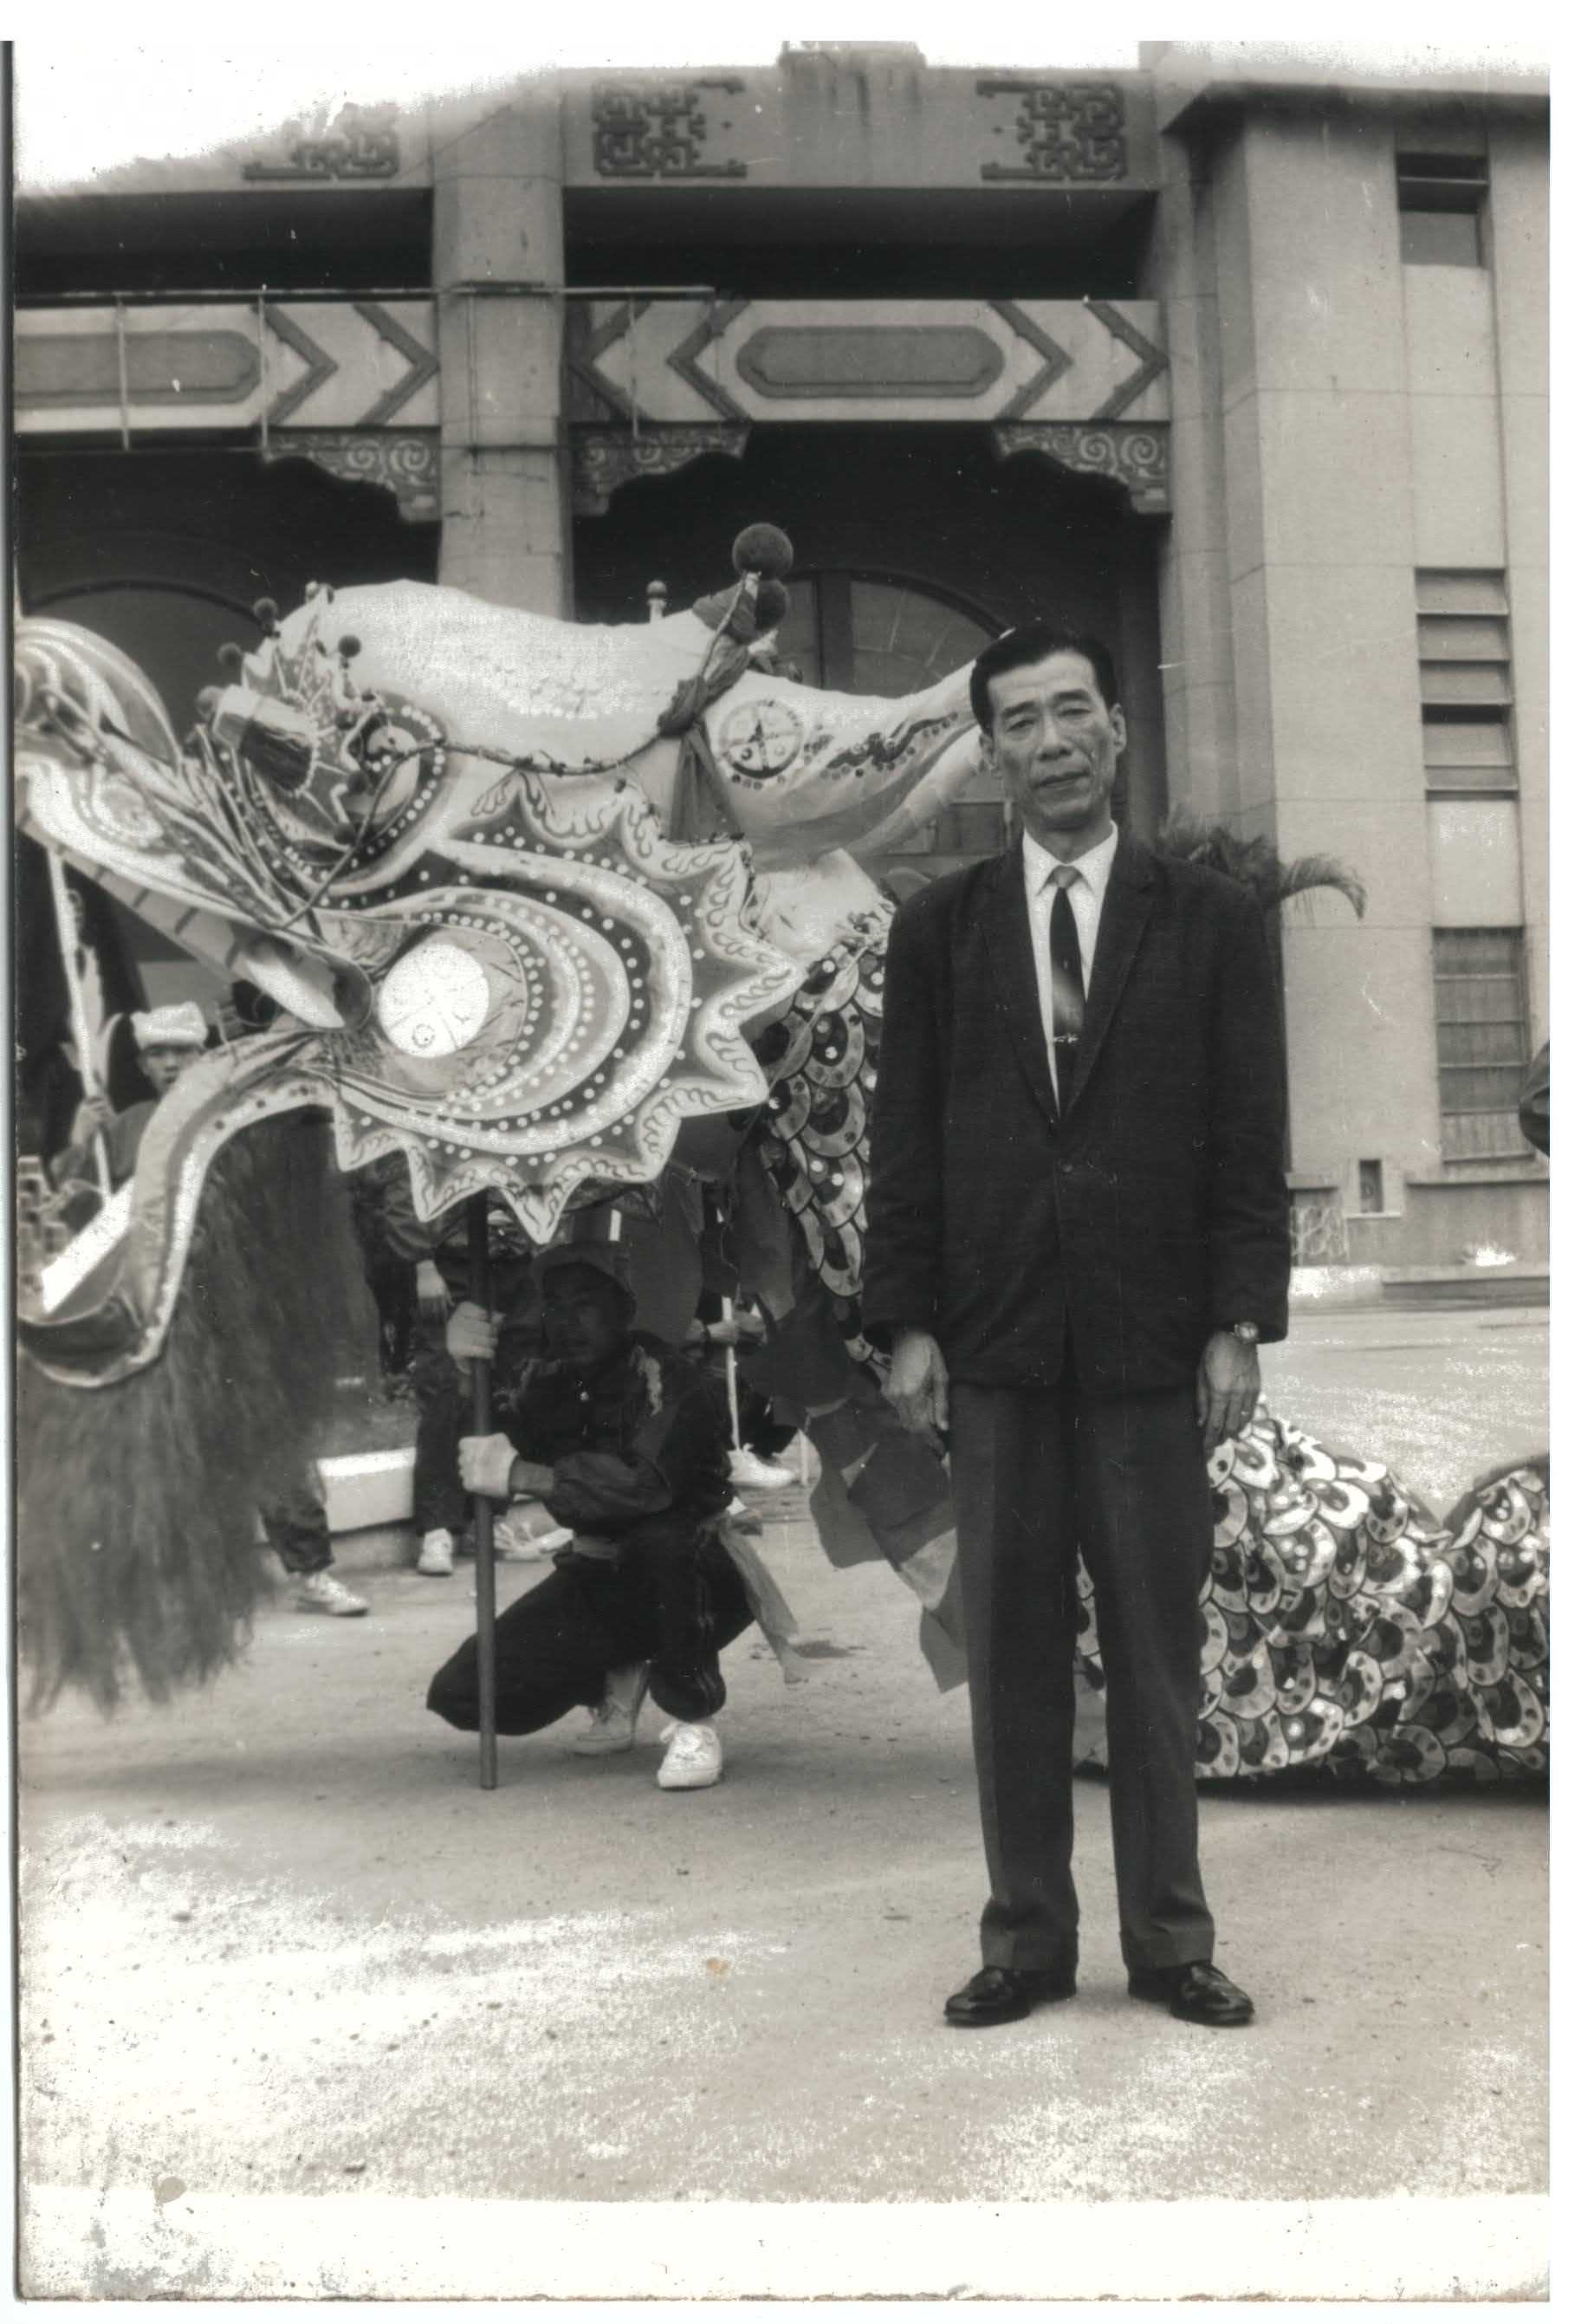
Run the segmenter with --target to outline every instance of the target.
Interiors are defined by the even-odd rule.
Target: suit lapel
[[[994,867],[979,925],[991,960],[998,1006],[1037,1103],[1051,1120],[1057,1119],[1043,1033],[1020,848],[1016,843]]]
[[[1125,833],[1120,837],[1105,894],[1080,1042],[1074,1056],[1069,1106],[1075,1105],[1099,1056],[1109,1024],[1116,1010],[1152,908],[1156,883],[1155,860],[1149,851]]]

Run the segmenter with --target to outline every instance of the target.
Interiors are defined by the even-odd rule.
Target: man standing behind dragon
[[[1248,2023],[1253,2004],[1213,1963],[1214,1935],[1198,1862],[1194,1757],[1202,1625],[1197,1606],[1213,1543],[1205,1458],[1249,1422],[1259,1388],[1257,1342],[1285,1336],[1289,1264],[1281,1034],[1267,945],[1255,903],[1221,873],[1157,857],[1114,824],[1110,800],[1127,733],[1110,654],[1095,641],[1037,623],[1005,633],[973,665],[972,706],[1020,829],[1016,845],[914,894],[896,914],[888,953],[864,1286],[864,1326],[892,1356],[888,1392],[908,1425],[949,1434],[977,1775],[990,1892],[981,1920],[982,1969],[945,2003],[948,2020],[966,2027],[1003,2023],[1074,1993],[1080,1909],[1071,1871],[1075,1552],[1092,1574],[1105,1672],[1112,1837],[1129,1992],[1209,2027]]]

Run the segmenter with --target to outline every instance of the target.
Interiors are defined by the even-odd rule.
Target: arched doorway
[[[921,690],[971,662],[1001,626],[996,618],[950,593],[884,573],[834,568],[794,574],[788,585],[792,605],[780,628],[780,656],[806,683],[841,691],[896,698]],[[898,894],[944,870],[998,851],[1004,842],[1007,820],[997,779],[981,769],[939,818],[903,845],[871,862]]]

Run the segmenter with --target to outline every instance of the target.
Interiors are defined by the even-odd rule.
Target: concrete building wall
[[[1365,920],[1331,895],[1285,907],[1280,939],[1290,1064],[1292,1162],[1313,1197],[1342,1204],[1353,1244],[1377,1239],[1380,1257],[1454,1258],[1495,1200],[1522,1256],[1542,1250],[1543,1204],[1506,1184],[1537,1170],[1534,1162],[1449,1169],[1442,1161],[1433,973],[1433,927],[1525,926],[1534,1030],[1543,1022],[1543,236],[1544,153],[1515,124],[1492,137],[1489,266],[1403,264],[1396,171],[1400,115],[1344,105],[1250,106],[1181,137],[1157,252],[1174,359],[1175,523],[1163,564],[1165,631],[1177,635],[1168,699],[1171,793],[1273,840],[1285,860],[1319,853],[1341,857],[1368,886]],[[1506,575],[1511,613],[1522,798],[1429,799],[1424,770],[1414,576],[1431,569]],[[1194,605],[1217,576],[1211,506],[1219,486],[1229,650]],[[1233,768],[1218,766],[1193,703],[1223,701],[1232,701]],[[1364,1162],[1380,1165],[1385,1214],[1359,1224]]]
[[[1549,159],[1544,126],[1505,121],[1491,127],[1488,143],[1490,255],[1494,295],[1502,486],[1516,696],[1515,733],[1518,774],[1532,1040],[1536,1047],[1549,1032]]]
[[[1268,833],[1285,858],[1325,853],[1343,859],[1368,883],[1368,917],[1359,927],[1345,902],[1328,895],[1286,908],[1281,930],[1295,1165],[1346,1191],[1359,1160],[1379,1158],[1388,1185],[1437,1157],[1422,761],[1413,709],[1415,662],[1413,512],[1405,406],[1405,353],[1389,126],[1344,112],[1250,117],[1212,157],[1236,704],[1235,816],[1242,829]]]

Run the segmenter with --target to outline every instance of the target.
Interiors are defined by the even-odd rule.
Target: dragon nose
[[[288,1013],[317,1029],[340,1030],[346,1021],[335,972],[328,964],[305,951],[265,934],[251,938],[235,956],[236,973],[261,988]]]

